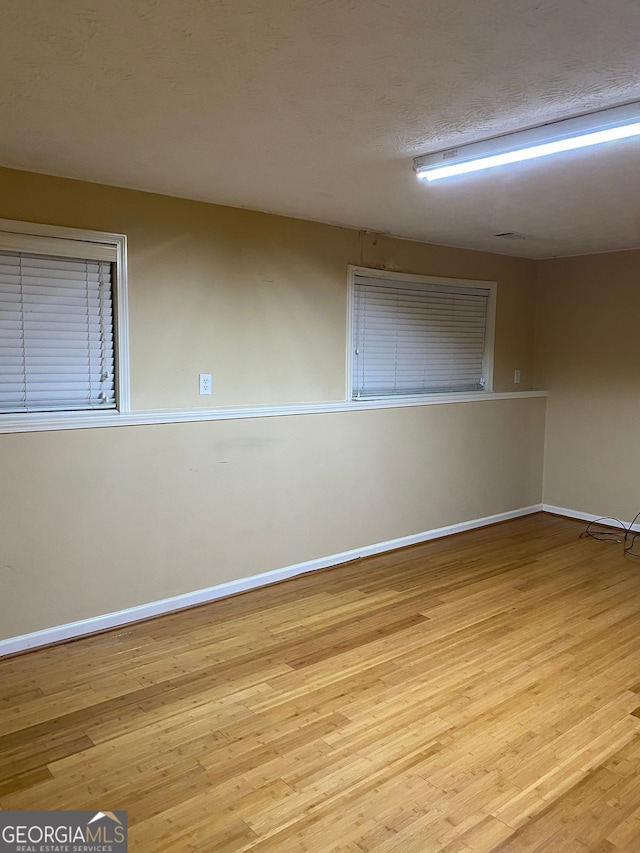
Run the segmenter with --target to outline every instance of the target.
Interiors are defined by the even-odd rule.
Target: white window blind
[[[488,304],[491,293],[489,288],[460,286],[355,274],[353,296],[353,353],[352,370],[354,399],[400,395],[411,395],[482,390],[485,386]]]
[[[57,257],[13,251],[0,251],[0,413],[115,408],[114,328],[112,290],[112,262],[99,258],[106,253],[103,247],[96,258]]]

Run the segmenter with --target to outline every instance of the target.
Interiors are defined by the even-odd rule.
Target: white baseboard
[[[49,628],[0,641],[0,657],[103,631],[225,597],[287,579],[307,572],[338,565],[360,558],[373,555],[538,512],[544,508],[540,504],[438,528],[316,559],[210,587],[87,619]]]
[[[640,523],[633,524],[629,521],[615,518],[610,516],[598,515],[593,514],[562,507],[552,505],[542,504],[542,510],[546,512],[588,522],[593,522],[598,520],[607,521],[620,521],[628,529],[635,531],[640,531]]]

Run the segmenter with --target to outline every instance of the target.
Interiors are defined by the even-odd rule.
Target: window
[[[408,275],[351,267],[350,392],[352,399],[358,399],[491,390],[495,283],[467,281]]]
[[[110,235],[0,220],[0,414],[17,413],[128,410],[126,302],[126,238],[121,235]]]

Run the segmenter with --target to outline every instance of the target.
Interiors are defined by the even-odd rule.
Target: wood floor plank
[[[0,809],[126,809],[129,814],[132,850],[148,853],[172,851],[290,853],[492,853],[639,853],[640,833],[640,563],[625,557],[621,548],[579,536],[582,524],[543,513],[357,561],[200,607],[0,661]]]

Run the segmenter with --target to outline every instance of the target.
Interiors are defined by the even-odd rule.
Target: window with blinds
[[[114,300],[117,252],[115,246],[47,237],[0,233],[0,413],[15,413],[108,410],[116,408],[117,364],[115,335]]]
[[[353,271],[351,338],[353,346],[351,370],[353,399],[479,391],[487,389],[491,386],[491,341],[493,290],[491,283],[459,282],[361,270]]]

